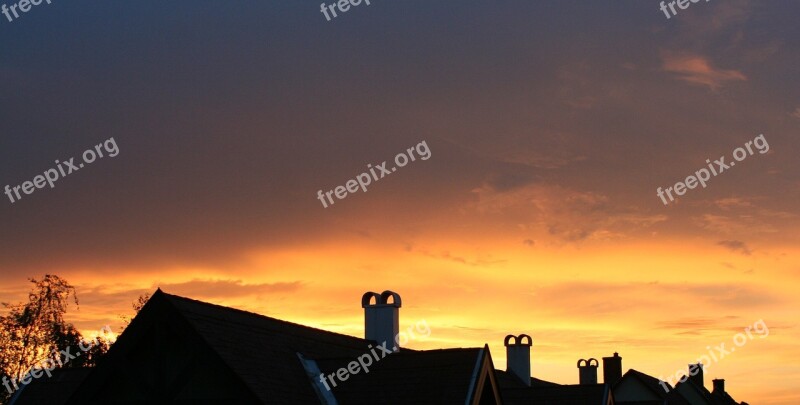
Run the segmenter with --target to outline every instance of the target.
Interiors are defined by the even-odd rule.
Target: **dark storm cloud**
[[[343,224],[375,234],[373,218],[436,218],[456,210],[475,188],[487,183],[497,192],[513,191],[541,183],[572,188],[577,195],[609,195],[643,216],[662,216],[652,191],[757,132],[766,132],[776,151],[796,150],[797,142],[785,129],[799,126],[789,114],[800,105],[796,87],[783,84],[795,75],[787,58],[763,65],[764,53],[739,62],[726,53],[726,41],[735,41],[736,50],[797,50],[779,37],[798,33],[784,10],[765,9],[758,20],[749,7],[709,6],[722,8],[713,32],[693,39],[702,46],[686,48],[686,32],[701,32],[690,15],[670,27],[652,6],[636,2],[435,2],[419,1],[378,1],[326,22],[315,2],[288,2],[94,3],[77,1],[54,3],[12,23],[0,22],[0,120],[4,136],[0,140],[0,185],[16,185],[114,135],[120,147],[120,156],[102,161],[16,203],[0,202],[3,242],[0,246],[0,267],[8,273],[33,269],[82,267],[97,269],[142,265],[228,264],[250,248],[300,243],[309,244],[334,236]],[[406,169],[364,195],[351,197],[326,212],[314,197],[317,190],[334,186],[426,139],[434,155],[428,162]],[[721,180],[701,198],[722,198],[749,178],[752,193],[768,196],[762,203],[786,207],[787,203],[772,201],[776,188],[796,180],[795,162],[779,152]],[[553,223],[556,235],[580,241],[596,230]],[[769,182],[760,180],[779,165],[784,171]],[[594,217],[605,208],[581,209]],[[758,38],[746,34],[754,29],[766,32]]]

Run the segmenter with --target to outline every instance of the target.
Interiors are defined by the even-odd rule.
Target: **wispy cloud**
[[[717,242],[717,244],[727,248],[732,251],[741,253],[744,255],[751,255],[752,252],[744,242],[736,240],[725,240]]]
[[[724,198],[718,199],[713,202],[716,206],[724,210],[728,210],[732,208],[749,208],[754,206],[748,199],[737,197],[728,197]]]
[[[709,59],[700,55],[662,52],[663,70],[669,73],[675,74],[679,79],[693,84],[707,86],[711,89],[715,90],[731,82],[742,81],[746,81],[747,77],[739,71],[715,68]]]
[[[180,283],[161,284],[158,286],[168,293],[193,297],[211,298],[237,296],[256,294],[281,293],[292,292],[296,291],[302,287],[302,283],[298,281],[288,282],[249,284],[244,283],[240,280],[196,280],[198,279]]]
[[[734,0],[734,1],[719,2],[715,8],[709,25],[714,29],[719,30],[726,28],[732,25],[739,25],[751,18],[753,2],[746,0]]]
[[[699,222],[700,226],[705,229],[715,232],[731,235],[748,235],[774,233],[778,232],[778,228],[772,224],[754,216],[745,214],[737,215],[725,215],[703,214]]]
[[[446,260],[470,266],[478,266],[487,267],[502,264],[507,262],[507,260],[501,259],[495,259],[490,256],[486,257],[477,257],[473,259],[470,259],[464,256],[452,254],[448,251],[445,251],[438,254],[429,252],[429,251],[422,249],[417,250],[422,254],[429,257],[437,259]],[[413,247],[409,249],[413,249]]]
[[[691,285],[683,283],[640,282],[630,283],[593,282],[565,282],[542,286],[533,289],[537,300],[553,304],[548,310],[554,313],[574,317],[586,317],[611,316],[618,311],[625,311],[635,307],[640,309],[653,308],[666,302],[680,302],[688,307],[703,305],[704,309],[713,309],[713,313],[738,310],[745,308],[767,307],[781,302],[783,298],[764,295],[758,288],[742,283],[700,283]],[[710,328],[718,325],[707,316],[699,315],[689,323],[685,319],[677,323],[659,325],[661,327],[682,329],[702,326]],[[611,302],[604,298],[608,296],[625,296],[625,300]]]
[[[597,192],[578,190],[540,182],[512,188],[500,188],[487,181],[481,187],[471,190],[476,199],[465,208],[479,214],[512,219],[518,224],[524,224],[526,229],[539,230],[556,240],[563,242],[579,242],[587,240],[605,240],[623,238],[639,233],[667,220],[667,216],[663,214],[650,214],[634,207],[619,203],[608,196]]]

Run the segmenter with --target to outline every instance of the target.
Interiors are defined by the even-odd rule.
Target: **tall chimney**
[[[387,347],[394,351],[399,351],[399,346],[397,339],[399,332],[399,309],[401,306],[401,297],[396,293],[388,290],[379,294],[375,292],[366,292],[362,297],[362,306],[365,311],[365,339],[376,341],[380,346],[385,342]],[[391,296],[392,302],[388,302]],[[375,298],[374,303],[370,302]]]
[[[577,365],[579,369],[579,384],[584,385],[590,385],[597,384],[597,371],[599,363],[596,359],[592,358],[587,360],[583,359],[578,361]]]
[[[689,380],[699,387],[704,387],[704,372],[702,363],[695,364],[689,364]]]
[[[606,384],[613,385],[622,378],[622,359],[616,351],[612,357],[603,357],[603,365],[604,383]]]
[[[713,385],[713,389],[712,393],[717,394],[721,394],[725,393],[725,380],[723,379],[716,379],[712,380]]]
[[[522,334],[518,336],[506,335],[504,342],[507,352],[507,371],[517,377],[524,385],[531,386],[531,375],[530,352],[532,344],[532,338],[526,334]]]

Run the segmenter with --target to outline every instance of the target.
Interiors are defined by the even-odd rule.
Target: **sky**
[[[666,379],[722,343],[731,348],[736,335],[757,324],[769,327],[706,368],[706,380],[725,378],[727,391],[739,401],[771,405],[799,403],[800,367],[800,209],[800,137],[800,27],[795,23],[800,4],[786,0],[697,2],[667,18],[656,1],[472,1],[373,0],[327,21],[316,1],[93,2],[56,0],[36,6],[11,22],[0,14],[0,187],[12,189],[0,197],[0,302],[23,301],[31,278],[56,273],[76,285],[81,306],[71,308],[66,318],[88,334],[109,323],[118,330],[138,296],[160,288],[170,293],[362,337],[361,295],[367,291],[396,290],[402,297],[401,330],[425,319],[431,336],[407,344],[417,349],[490,346],[496,367],[505,368],[504,336],[523,333],[533,336],[532,371],[536,377],[560,383],[578,383],[577,359],[621,354],[624,366]],[[334,190],[385,161],[395,168],[395,156],[411,149],[430,152],[340,200]],[[728,168],[679,196],[677,184],[723,157]],[[66,170],[55,183],[16,197],[12,188],[58,167]],[[106,155],[72,173],[54,160],[82,162],[88,148]],[[734,151],[747,145],[752,152],[735,161]],[[326,208],[317,194],[334,191]],[[657,195],[671,186],[673,200]]]

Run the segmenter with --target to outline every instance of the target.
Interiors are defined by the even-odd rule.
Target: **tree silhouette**
[[[120,334],[125,330],[132,320],[141,310],[144,306],[150,299],[150,293],[143,293],[138,297],[136,301],[132,303],[132,307],[134,311],[133,317],[129,317],[124,315],[119,315],[120,319],[122,320],[123,324],[120,328]]]
[[[82,367],[94,365],[98,358],[109,349],[110,343],[105,336],[100,336],[89,343],[85,342],[79,331],[71,324],[63,320],[71,300],[77,307],[78,299],[74,287],[65,280],[56,275],[47,274],[41,279],[29,278],[33,285],[26,302],[17,304],[1,303],[9,311],[7,315],[0,317],[0,379],[18,381],[36,365],[48,358],[53,358],[54,354],[69,347],[89,346],[82,356],[75,359],[74,363],[64,363],[68,367]],[[10,396],[8,390],[0,388],[0,402],[6,403]]]

